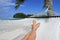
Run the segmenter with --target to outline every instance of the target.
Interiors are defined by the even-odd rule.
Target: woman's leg
[[[22,40],[36,40],[36,31],[40,24],[41,23],[37,23],[35,22],[37,21],[33,20],[33,24],[32,29]]]

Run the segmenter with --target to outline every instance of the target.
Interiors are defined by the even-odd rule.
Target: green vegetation
[[[13,18],[29,18],[27,17],[32,16],[32,14],[29,14],[27,15],[23,13],[17,13],[13,15]]]
[[[23,13],[18,13],[14,14],[13,18],[23,18],[28,17]]]

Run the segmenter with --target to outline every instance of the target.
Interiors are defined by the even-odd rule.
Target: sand
[[[59,34],[60,36],[60,29],[59,31],[60,27],[59,29],[60,24],[60,20],[59,22],[60,18],[55,18],[43,19],[29,18],[24,18],[26,19],[16,20],[0,20],[0,40],[21,40],[30,30],[31,32],[32,25],[32,21],[35,20],[39,23],[41,23],[40,27],[37,29],[36,34],[37,38],[36,36],[36,40],[60,40]]]

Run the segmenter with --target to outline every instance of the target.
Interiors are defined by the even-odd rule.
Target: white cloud
[[[3,18],[7,18],[7,15],[9,17],[10,12],[11,14],[11,9],[13,11],[11,8],[11,6],[15,6],[15,4],[11,2],[13,1],[11,0],[0,0],[0,19]]]
[[[0,8],[0,14],[2,15],[6,14],[4,15],[9,14],[11,8],[9,7],[4,7]]]
[[[12,0],[0,0],[0,4],[1,6],[0,7],[5,6],[15,6],[15,3],[12,2]],[[23,5],[19,5],[23,7],[25,6]]]
[[[15,6],[15,3],[12,3],[12,0],[0,0],[0,6],[1,4],[0,9],[0,13],[3,12],[9,12],[11,8],[10,6]],[[25,6],[23,5],[19,5],[23,7]]]
[[[12,3],[12,0],[0,0],[0,13],[3,12],[9,12],[10,8],[10,6],[14,6],[16,4]]]
[[[10,5],[14,6],[16,4],[11,2],[13,1],[11,0],[0,0],[0,5],[3,6],[10,6]]]
[[[11,8],[10,5],[14,5],[14,3],[11,3],[11,0],[0,0],[0,15],[2,15],[3,17],[4,14],[7,15],[9,14]]]

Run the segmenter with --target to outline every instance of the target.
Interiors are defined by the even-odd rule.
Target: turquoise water
[[[10,19],[0,19],[1,20],[20,20],[25,18],[12,18]],[[46,18],[35,18],[39,20],[42,19],[48,19]],[[28,18],[27,17],[27,19],[28,19]]]
[[[20,20],[25,18],[13,18],[11,19],[0,19],[1,20]]]
[[[35,18],[38,19],[48,19],[46,18]]]

